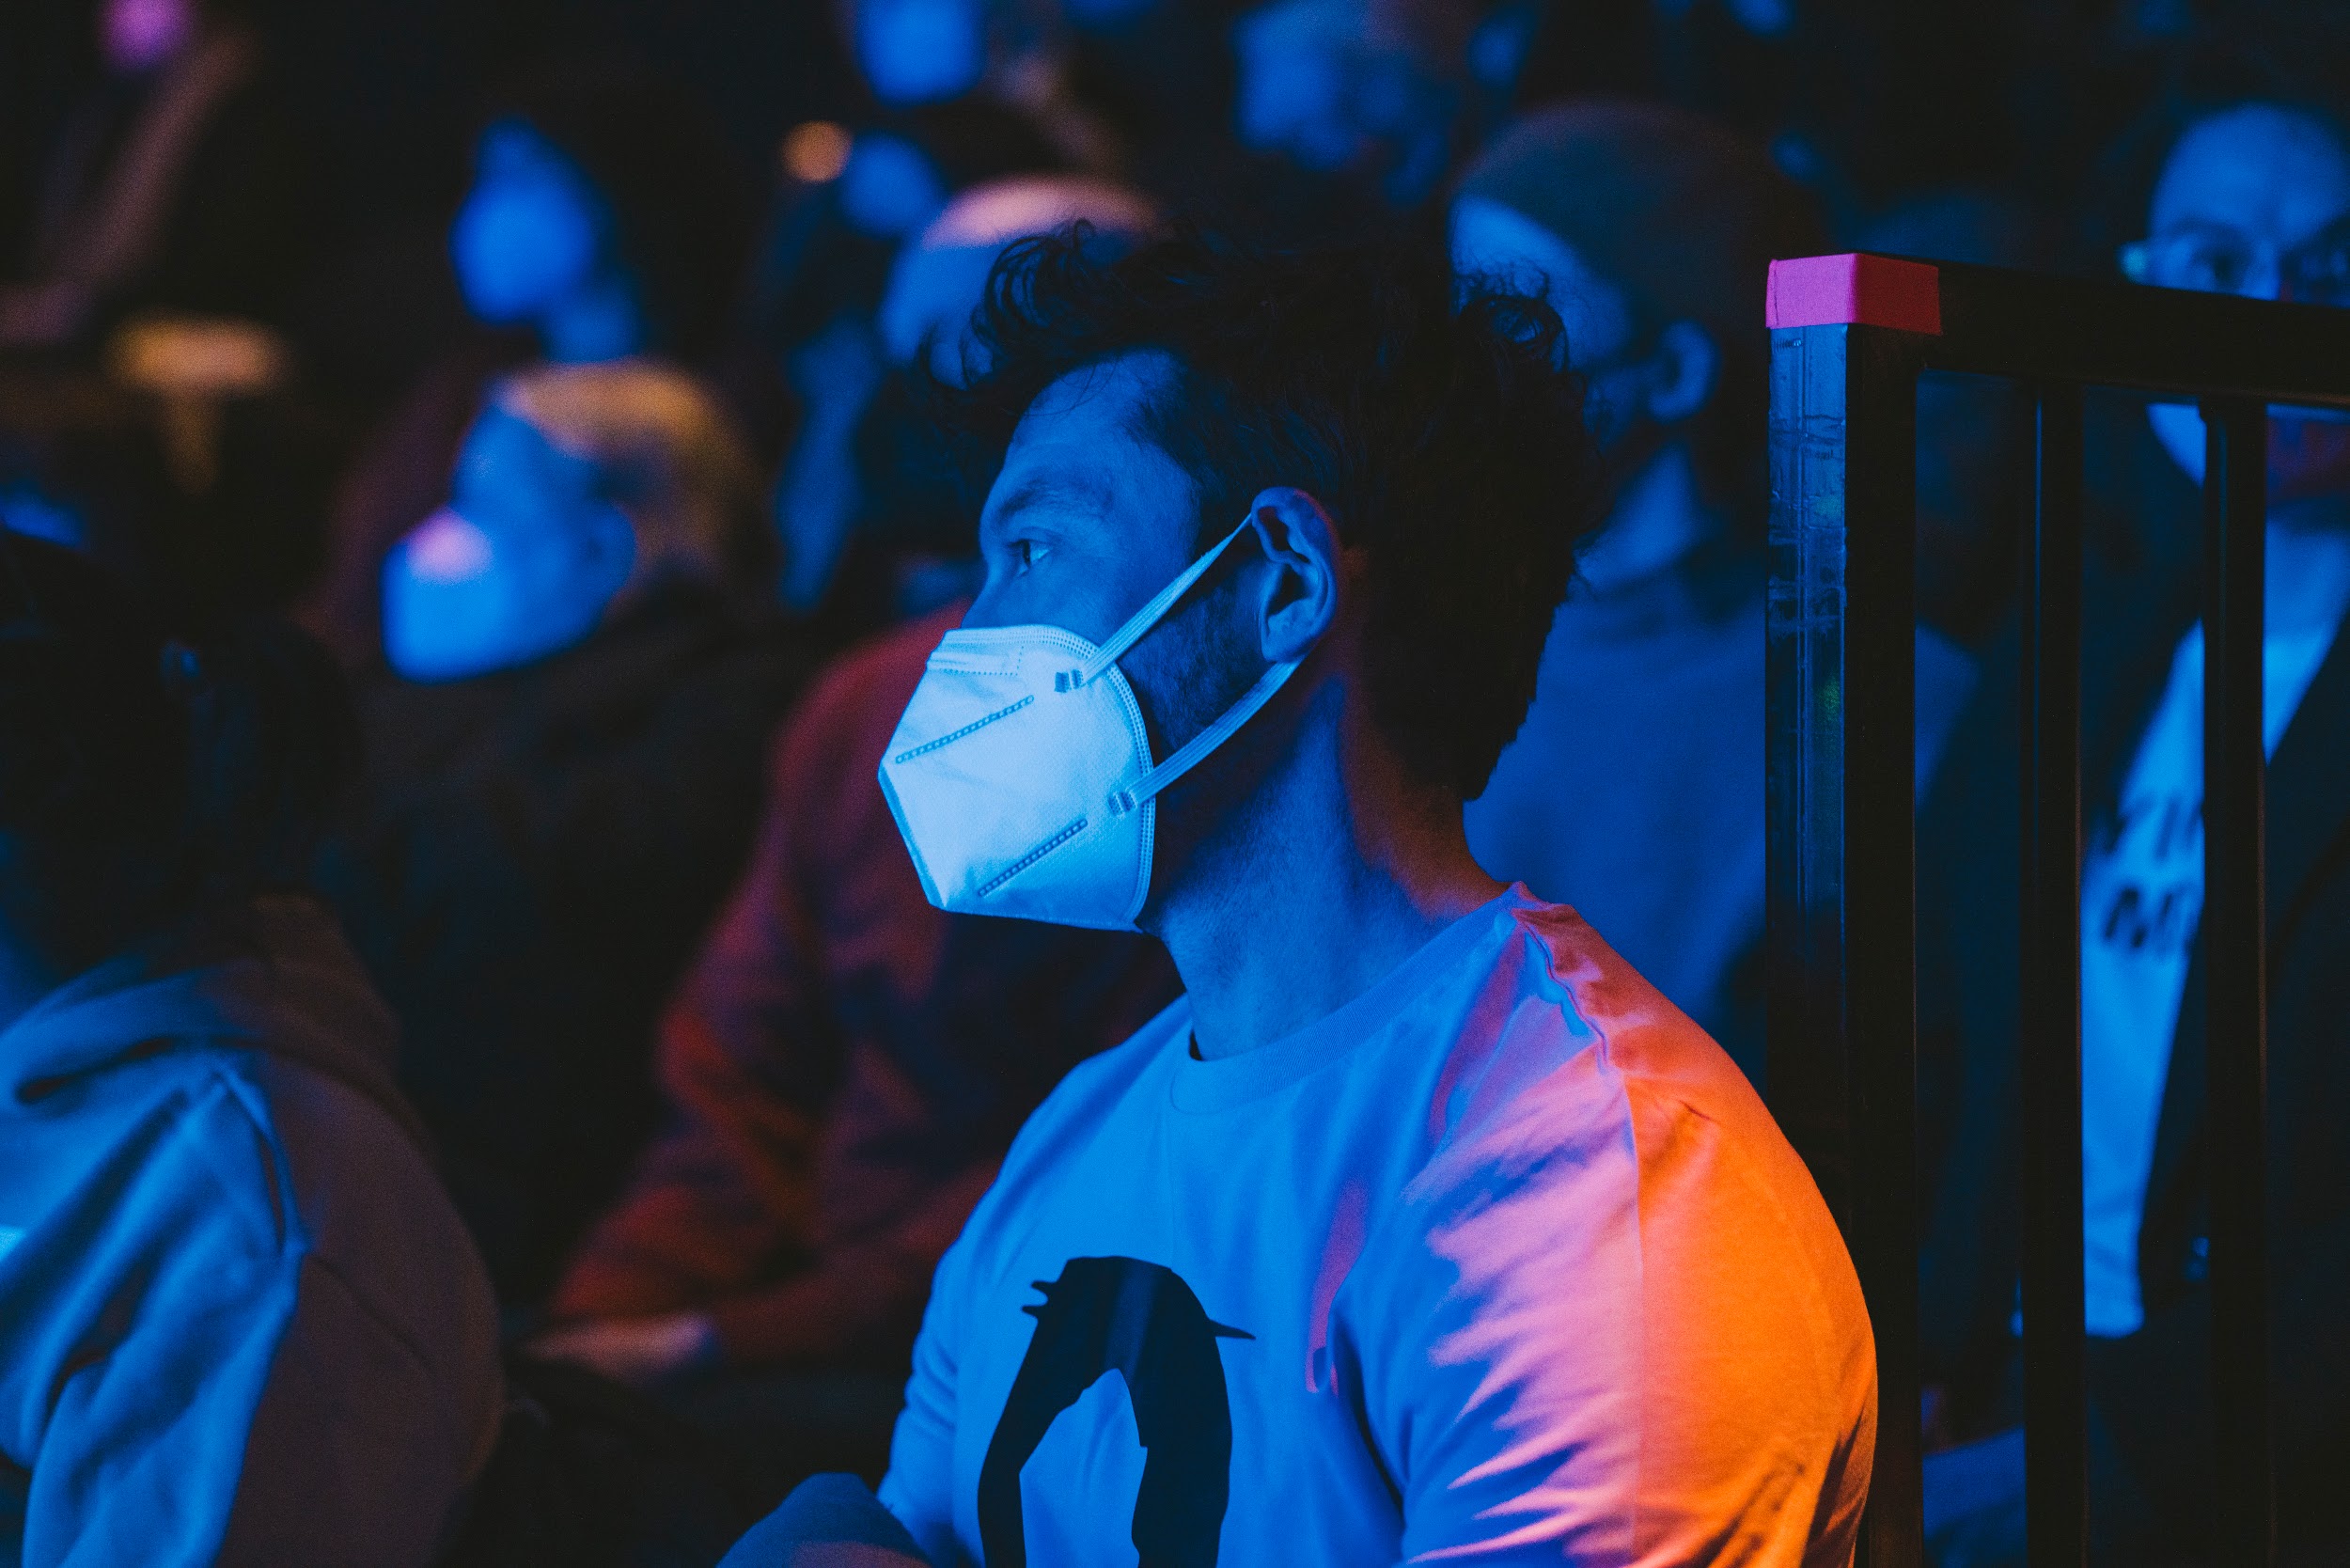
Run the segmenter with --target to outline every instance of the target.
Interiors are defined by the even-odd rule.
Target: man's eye
[[[1010,548],[1015,566],[1022,571],[1029,570],[1049,552],[1036,541],[1024,539],[1012,541]]]

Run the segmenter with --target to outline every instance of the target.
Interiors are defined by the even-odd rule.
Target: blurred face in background
[[[101,15],[101,47],[107,63],[118,71],[136,73],[155,69],[180,53],[194,37],[198,20],[197,0],[105,0]]]
[[[1415,204],[1436,187],[1450,161],[1452,121],[1461,108],[1462,85],[1446,77],[1426,49],[1383,23],[1379,9],[1365,0],[1276,0],[1240,19],[1233,35],[1238,65],[1238,127],[1243,142],[1261,151],[1278,152],[1305,168],[1365,179],[1398,207]]]
[[[602,199],[584,173],[545,137],[518,120],[492,125],[478,148],[476,178],[452,227],[451,256],[467,307],[479,319],[497,325],[536,321],[588,286],[608,263],[611,222]]]
[[[2350,306],[2350,153],[2333,129],[2307,115],[2276,105],[2248,104],[2203,118],[2183,133],[2165,165],[2151,206],[2149,238],[2123,250],[2123,269],[2137,281],[2159,286],[2335,306]],[[2350,424],[2332,415],[2278,409],[2271,416],[2269,448],[2271,502],[2280,503],[2350,491]],[[2199,413],[2192,405],[2156,405],[2149,410],[2156,433],[2178,464],[2199,482],[2204,470],[2204,429]]]
[[[595,464],[556,448],[529,422],[494,405],[475,423],[460,457],[450,504],[407,535],[387,561],[383,593],[385,656],[400,674],[416,682],[460,679],[530,662],[585,639],[633,573],[636,551],[636,531],[626,514],[603,494]]]
[[[876,97],[888,106],[901,107],[958,98],[979,86],[987,69],[987,16],[983,0],[855,0],[853,26],[856,61]]]

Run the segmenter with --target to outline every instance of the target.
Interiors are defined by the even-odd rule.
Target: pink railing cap
[[[1767,324],[1774,329],[1840,324],[1868,325],[1937,336],[1941,331],[1937,268],[1929,264],[1867,254],[1844,254],[1772,261],[1767,288]]]

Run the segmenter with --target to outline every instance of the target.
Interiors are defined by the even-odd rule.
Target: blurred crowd
[[[302,1317],[317,1357],[401,1362],[380,1416],[351,1433],[422,1560],[591,1560],[639,1541],[701,1562],[812,1469],[879,1470],[932,1275],[1025,1119],[1070,1067],[1140,1028],[1178,989],[1152,938],[939,912],[927,900],[875,776],[929,653],[979,589],[979,476],[932,404],[985,363],[970,325],[1007,247],[1062,231],[1105,258],[1195,229],[1285,247],[1385,235],[1550,299],[1591,401],[1598,533],[1549,635],[1531,713],[1467,819],[1484,870],[1577,909],[1761,1083],[1768,260],[1854,248],[2350,306],[2350,24],[2317,0],[14,0],[0,15],[0,1307],[70,1317],[150,1298],[210,1325],[85,1412],[91,1473],[231,1463],[175,1444],[153,1402],[205,1396],[304,1485],[303,1422],[204,1251],[247,1223],[129,1158],[170,1083],[89,1093],[86,1127],[25,1118],[63,1082],[160,1038],[228,1033],[264,1043],[290,1108],[274,1162],[347,1297],[335,1322]],[[2202,431],[2192,409],[2092,399],[2087,1129],[2099,1550],[2141,1562],[2197,1539],[2201,1194],[2194,1097],[2170,1072],[2200,896],[2199,778],[2182,780]],[[2013,600],[2029,403],[2003,383],[1935,376],[1919,393],[1918,666],[1931,1436],[1946,1453],[1928,1508],[1945,1564],[2020,1561],[2013,1246]],[[2301,1540],[2345,1456],[2350,1180],[2339,1138],[2350,916],[2338,837],[2350,677],[2327,659],[2350,590],[2350,426],[2280,418],[2272,430],[2271,829],[2298,904],[2272,1015],[2280,1105],[2281,1354],[2315,1371],[2282,1408],[2286,1537]],[[67,1350],[0,1315],[0,1527],[34,1547],[124,1528],[16,1447],[16,1392],[70,1374]],[[38,1257],[12,1212],[114,1183],[97,1242]],[[452,1435],[428,1463],[402,1433]]]

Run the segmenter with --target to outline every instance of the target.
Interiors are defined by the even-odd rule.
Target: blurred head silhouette
[[[596,71],[547,76],[530,86],[484,130],[476,147],[475,179],[451,227],[451,256],[467,306],[484,321],[534,328],[551,358],[588,363],[649,350],[689,359],[710,352],[724,326],[744,256],[748,218],[729,150],[695,101],[666,85],[621,73]]]
[[[990,63],[990,9],[987,0],[853,0],[850,25],[856,63],[876,99],[890,109],[950,101],[975,89],[984,78]]]
[[[338,672],[322,649],[279,622],[245,621],[199,639],[180,641],[152,608],[119,581],[77,553],[0,528],[0,1027],[52,986],[200,909],[299,879],[315,832],[356,757],[355,729]]]
[[[927,342],[932,372],[952,382],[964,379],[965,356],[974,350],[967,331],[996,258],[1014,241],[1085,223],[1107,242],[1134,243],[1155,232],[1160,221],[1149,199],[1129,188],[1083,177],[1042,176],[993,181],[974,188],[952,201],[897,260],[880,314],[879,325],[885,349],[893,364],[912,365]]]
[[[751,573],[760,532],[753,465],[725,415],[698,383],[682,373],[635,361],[531,371],[503,382],[468,435],[458,463],[450,503],[405,537],[386,564],[384,585],[384,653],[397,672],[419,682],[467,678],[535,661],[583,641],[615,608],[666,582],[733,580]]]
[[[1464,175],[1449,212],[1455,270],[1544,294],[1562,317],[1573,364],[1588,381],[1588,412],[1606,455],[1607,482],[1621,491],[1662,457],[1680,452],[1696,488],[1686,499],[1759,534],[1764,493],[1768,348],[1762,301],[1769,259],[1820,248],[1811,206],[1762,150],[1708,119],[1666,105],[1593,99],[1535,114],[1506,134]]]
[[[1457,0],[1273,0],[1241,18],[1233,32],[1238,68],[1237,126],[1244,143],[1260,150],[1278,153],[1305,168],[1352,178],[1397,207],[1414,206],[1436,192],[1459,151],[1475,94],[1470,53],[1477,32],[1475,8]]]
[[[953,200],[898,258],[875,323],[888,368],[849,436],[855,504],[845,523],[810,509],[779,509],[788,557],[787,602],[804,609],[823,600],[853,544],[850,535],[891,559],[901,580],[893,585],[900,611],[961,588],[961,576],[931,566],[966,561],[976,548],[976,504],[921,393],[925,377],[958,385],[984,368],[984,357],[970,332],[993,267],[1005,249],[1023,238],[1089,225],[1096,250],[1123,250],[1156,232],[1160,220],[1149,200],[1124,186],[1076,177],[1039,176],[983,182]]]

